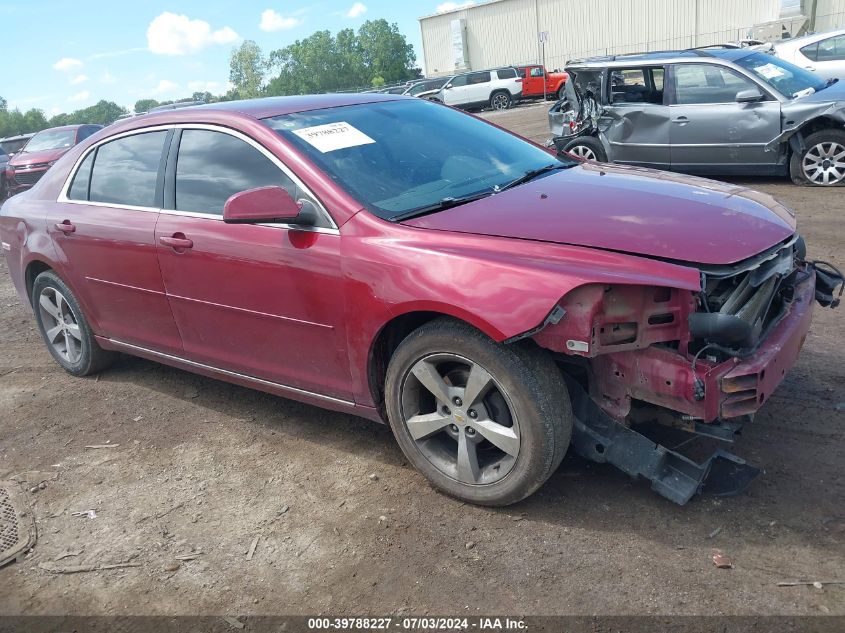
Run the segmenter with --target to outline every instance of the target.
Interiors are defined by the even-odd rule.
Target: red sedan
[[[556,469],[571,443],[583,455],[646,477],[657,491],[682,503],[699,489],[709,468],[643,440],[636,424],[652,418],[714,437],[727,434],[763,404],[793,364],[809,327],[814,294],[829,305],[840,278],[807,262],[792,212],[767,196],[732,185],[633,168],[552,157],[546,150],[484,121],[428,101],[387,95],[328,95],[222,103],[136,117],[108,127],[70,151],[30,191],[9,200],[0,211],[0,236],[12,278],[22,298],[31,305],[48,349],[61,366],[78,377],[100,371],[121,352],[389,424],[408,459],[442,491],[478,504],[511,504],[534,492]]]

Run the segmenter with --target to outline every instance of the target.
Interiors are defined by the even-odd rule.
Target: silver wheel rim
[[[597,158],[595,152],[590,148],[586,146],[580,145],[576,145],[567,150],[569,153],[581,158],[588,160],[596,160]]]
[[[502,110],[507,108],[508,104],[508,100],[506,96],[502,94],[496,94],[493,99],[493,108],[497,110]]]
[[[403,379],[401,393],[402,421],[420,453],[441,473],[463,484],[476,486],[492,484],[502,480],[512,469],[519,454],[521,439],[518,422],[508,396],[489,372],[480,365],[466,358],[450,353],[437,353],[423,357],[414,364]]]
[[[845,146],[836,142],[821,142],[808,149],[802,160],[802,168],[805,176],[810,182],[820,185],[831,185],[838,184],[845,179]]]
[[[41,321],[48,343],[57,353],[61,357],[73,365],[81,359],[83,349],[82,336],[76,315],[64,296],[56,288],[48,287],[42,290],[39,297],[39,309]]]

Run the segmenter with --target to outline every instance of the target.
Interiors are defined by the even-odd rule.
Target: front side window
[[[288,114],[266,119],[266,123],[322,170],[330,178],[373,213],[385,219],[391,219],[440,202],[444,199],[491,194],[529,171],[561,163],[537,146],[475,118],[422,100],[399,101],[355,105]]]
[[[69,130],[47,130],[37,133],[26,145],[22,151],[28,153],[58,149],[68,148],[74,146],[76,130],[71,129]]]
[[[533,77],[542,77],[545,75],[544,74],[541,68],[537,67],[533,67],[530,71],[530,76]]]
[[[611,103],[640,103],[663,104],[664,94],[664,69],[660,67],[645,67],[637,68],[611,69],[609,72]]]
[[[156,131],[129,136],[105,143],[98,147],[91,174],[89,200],[115,204],[158,208],[156,197],[156,184],[163,146],[167,135],[167,131]]]
[[[727,68],[712,64],[683,64],[675,66],[676,104],[715,104],[734,103],[738,92],[745,90],[758,89],[754,83]]]
[[[222,215],[225,201],[236,193],[259,187],[277,185],[285,188],[295,201],[303,197],[294,182],[274,163],[254,147],[240,139],[225,133],[207,130],[186,129],[182,133],[177,159],[175,189],[177,210]]]
[[[461,75],[453,78],[450,85],[453,87],[463,87],[467,85],[468,81],[468,75]]]

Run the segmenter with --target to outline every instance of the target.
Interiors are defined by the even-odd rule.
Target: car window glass
[[[167,131],[157,131],[125,137],[99,146],[92,171],[90,186],[90,200],[109,203],[149,207],[157,207],[155,198],[157,175],[163,147]]]
[[[612,103],[642,103],[663,104],[664,70],[661,66],[657,68],[635,68],[611,69],[609,73],[610,79],[610,90]]]
[[[471,85],[478,85],[476,84],[486,83],[490,81],[490,72],[486,71],[482,72],[473,73],[468,76],[468,83]]]
[[[294,200],[304,197],[295,184],[281,169],[257,149],[242,140],[221,132],[187,129],[182,132],[177,159],[175,189],[177,210],[222,215],[225,201],[236,193],[255,188],[275,185],[284,187]]]
[[[101,128],[94,126],[86,126],[79,129],[78,137],[77,142],[80,142],[85,139],[89,137],[99,130]]]
[[[95,151],[91,151],[80,166],[75,175],[70,189],[68,193],[68,198],[75,200],[88,200],[91,169],[94,161]]]
[[[456,87],[462,87],[467,85],[468,77],[467,75],[461,75],[454,78],[451,83],[451,86]]]
[[[826,61],[832,61],[845,60],[845,35],[829,38],[818,43],[817,55],[815,61],[821,62]]]
[[[819,44],[820,43],[816,42],[800,49],[800,52],[808,59],[812,61],[817,61],[817,56]]]
[[[535,68],[531,68],[530,75],[532,77],[543,77],[543,73],[542,69],[538,67],[533,67]]]
[[[517,77],[515,69],[500,69],[496,71],[498,79],[508,79]]]
[[[744,90],[758,89],[754,83],[738,75],[729,69],[710,64],[683,64],[675,66],[676,100],[677,104],[708,104],[731,103],[735,102],[737,93]]]

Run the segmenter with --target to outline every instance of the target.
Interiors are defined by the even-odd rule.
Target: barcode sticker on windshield
[[[373,139],[346,122],[345,121],[293,130],[295,134],[323,153],[358,146],[375,143]]]

